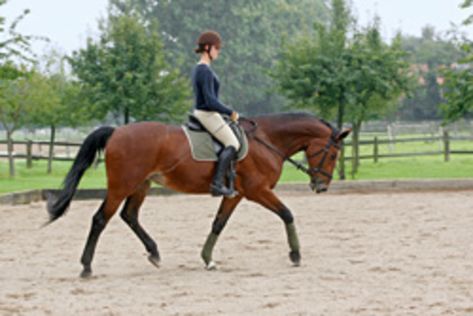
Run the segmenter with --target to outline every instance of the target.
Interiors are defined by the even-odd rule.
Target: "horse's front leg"
[[[258,203],[277,214],[281,218],[285,224],[286,231],[289,245],[290,249],[289,255],[290,259],[295,266],[299,266],[301,258],[300,251],[300,247],[293,216],[291,212],[278,198],[272,191],[268,189],[269,190],[260,191],[256,194],[252,194],[252,196],[247,198]]]
[[[201,256],[205,263],[206,269],[211,270],[216,268],[215,264],[212,260],[212,255],[213,249],[215,245],[219,235],[225,226],[229,218],[238,204],[241,200],[243,196],[239,195],[233,198],[229,198],[225,197],[222,201],[217,214],[214,220],[210,234],[209,234],[201,252]]]

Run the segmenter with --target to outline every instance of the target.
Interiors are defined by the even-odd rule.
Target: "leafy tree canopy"
[[[159,23],[167,54],[172,57],[170,61],[172,65],[179,68],[183,74],[189,75],[192,68],[197,61],[197,57],[193,51],[196,39],[201,32],[210,29],[220,32],[224,41],[221,57],[213,65],[222,82],[221,99],[246,114],[254,114],[274,111],[280,109],[285,102],[275,94],[273,80],[268,73],[280,56],[280,47],[285,38],[291,38],[305,32],[312,32],[313,23],[327,20],[327,10],[324,0],[238,0],[211,0],[202,2],[182,0],[165,1],[147,0],[134,1],[128,0],[110,0],[122,11],[139,12],[141,17],[152,27]]]
[[[189,90],[187,80],[183,79],[165,60],[160,36],[156,30],[147,29],[134,13],[116,14],[111,10],[108,20],[101,24],[101,35],[98,41],[88,40],[87,47],[75,52],[69,60],[74,72],[94,107],[93,111],[97,117],[103,117],[109,112],[113,113],[117,118],[124,118],[124,122],[128,123],[131,118],[137,120],[151,120],[172,121],[179,120],[183,113],[189,108],[188,100]]]

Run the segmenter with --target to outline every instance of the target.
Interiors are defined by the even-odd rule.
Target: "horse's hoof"
[[[148,255],[148,259],[155,267],[159,268],[160,261],[160,257],[155,255],[150,255],[149,257]]]
[[[89,278],[90,278],[92,274],[92,270],[89,268],[84,268],[80,275],[80,277],[84,279]]]
[[[300,253],[299,251],[290,251],[289,256],[291,261],[295,267],[299,267],[300,265],[301,258]]]
[[[217,264],[216,266],[215,262],[211,261],[206,265],[205,269],[208,271],[212,271],[217,269]]]

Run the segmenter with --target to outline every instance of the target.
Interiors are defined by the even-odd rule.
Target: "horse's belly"
[[[163,174],[158,172],[150,175],[148,179],[158,184],[178,192],[189,193],[209,193],[209,185],[208,181],[202,181],[202,183],[197,184],[195,179],[187,179],[184,177],[178,177],[166,176]]]
[[[148,177],[148,179],[154,182],[163,186],[165,186],[165,177],[160,173],[154,173]]]

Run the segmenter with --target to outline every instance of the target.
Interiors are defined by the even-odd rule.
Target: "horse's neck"
[[[313,129],[313,125],[308,127],[309,123],[293,122],[285,122],[279,125],[277,124],[267,125],[265,128],[265,133],[272,143],[285,157],[289,157],[300,151],[306,147],[311,139],[318,136],[310,133]]]

